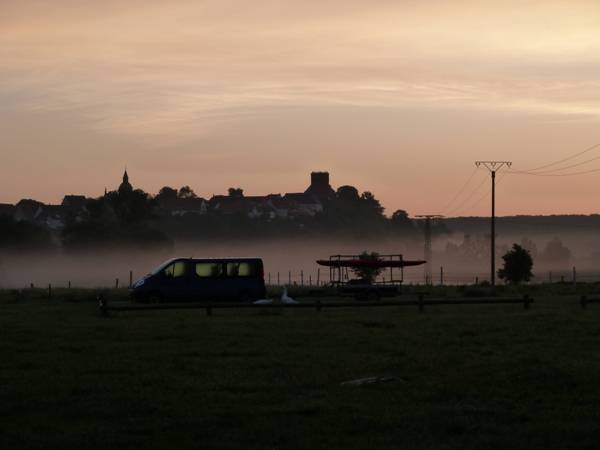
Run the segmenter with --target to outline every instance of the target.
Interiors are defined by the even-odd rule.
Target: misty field
[[[520,305],[430,306],[420,315],[414,307],[314,310],[216,310],[210,318],[201,310],[122,312],[103,319],[98,312],[93,291],[57,292],[49,301],[42,290],[19,296],[15,290],[0,293],[0,421],[0,447],[8,449],[50,448],[73,449],[191,448],[256,449],[332,448],[481,449],[547,449],[551,448],[596,449],[600,435],[600,303],[581,310],[576,295],[532,294],[536,301],[528,312]],[[341,385],[346,381],[373,376],[390,377],[393,381],[363,386]]]

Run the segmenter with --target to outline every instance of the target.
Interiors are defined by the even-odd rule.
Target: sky
[[[592,160],[575,168],[531,175],[520,173],[563,159],[600,143],[600,4],[596,1],[397,1],[385,0],[174,1],[0,0],[0,202],[13,203],[24,197],[58,204],[64,194],[98,195],[117,187],[126,166],[133,185],[154,194],[163,186],[191,186],[199,196],[208,197],[236,186],[253,195],[303,191],[308,185],[310,171],[329,171],[333,188],[349,184],[374,193],[389,213],[401,208],[412,214],[489,215],[489,172],[475,167],[475,160],[511,160],[513,173],[498,174],[497,214],[598,214],[600,171],[564,177],[555,175],[600,169],[600,147],[549,169],[557,169]]]

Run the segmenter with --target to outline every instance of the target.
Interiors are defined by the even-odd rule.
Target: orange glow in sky
[[[374,192],[390,214],[400,207],[411,214],[488,215],[488,172],[476,172],[459,200],[452,200],[474,170],[475,159],[511,160],[516,171],[544,165],[600,143],[600,4],[596,1],[359,1],[355,0],[305,1],[101,1],[57,0],[50,2],[3,0],[0,5],[0,203],[32,198],[58,204],[63,194],[80,193],[95,197],[116,186],[126,165],[134,185],[154,194],[163,186],[189,185],[202,197],[225,192],[229,186],[242,187],[248,195],[298,191],[307,187],[310,170],[328,170],[334,187],[346,184]],[[598,213],[600,172],[569,177],[508,175],[499,179],[497,214]],[[577,169],[600,169],[600,159]],[[600,149],[574,162],[600,157]],[[482,186],[463,205],[459,204],[478,186]]]

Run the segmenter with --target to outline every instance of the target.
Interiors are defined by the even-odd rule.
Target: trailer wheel
[[[367,294],[367,301],[379,301],[380,297],[379,293],[376,291],[369,291]]]

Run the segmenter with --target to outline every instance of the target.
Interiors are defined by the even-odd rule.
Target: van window
[[[227,277],[253,277],[257,275],[257,264],[253,262],[231,262],[227,264]]]
[[[185,276],[186,272],[186,261],[178,261],[169,265],[165,268],[163,272],[166,277],[172,278],[176,278],[180,277]]]
[[[196,263],[195,267],[195,271],[198,277],[205,278],[214,277],[218,277],[222,276],[223,272],[223,267],[221,263],[211,263],[205,262],[207,263]]]

